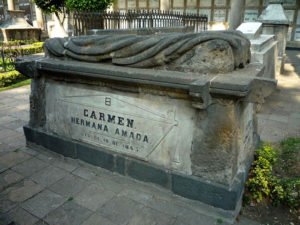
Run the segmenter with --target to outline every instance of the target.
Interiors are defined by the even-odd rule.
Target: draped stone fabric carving
[[[45,42],[44,46],[47,56],[68,59],[72,59],[89,62],[110,62],[115,65],[139,68],[152,68],[190,72],[229,72],[235,69],[244,67],[250,60],[250,42],[240,31],[208,31],[199,33],[166,33],[151,35],[138,35],[132,34],[116,35],[116,34],[92,36],[82,36],[66,38],[55,38],[49,39]]]

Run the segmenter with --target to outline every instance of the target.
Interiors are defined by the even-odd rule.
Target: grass
[[[0,92],[3,91],[19,87],[23,86],[28,85],[31,83],[31,79],[27,79],[27,80],[22,81],[11,85],[6,87],[2,87],[0,88]]]

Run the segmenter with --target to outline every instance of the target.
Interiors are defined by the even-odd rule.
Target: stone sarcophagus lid
[[[263,103],[264,99],[276,86],[276,80],[262,77],[263,67],[259,64],[250,64],[250,44],[247,38],[240,32],[221,31],[223,32],[184,33],[162,33],[150,35],[120,34],[111,34],[50,39],[45,42],[45,57],[31,56],[18,59],[16,65],[18,70],[32,79],[30,101],[30,120],[24,131],[29,145],[39,145],[68,157],[76,158],[107,169],[136,179],[161,185],[179,195],[202,202],[235,213],[239,210],[244,185],[258,139],[256,131],[255,103]]]

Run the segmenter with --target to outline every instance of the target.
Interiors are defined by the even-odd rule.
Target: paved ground
[[[29,113],[28,97],[30,90],[29,86],[19,88],[6,91],[0,93],[0,225],[15,224],[34,225],[46,224],[61,225],[66,224],[75,225],[79,224],[88,225],[117,225],[121,224],[132,225],[209,225],[218,224],[217,220],[222,216],[222,212],[217,212],[213,209],[198,202],[185,199],[174,195],[168,191],[157,187],[153,185],[135,181],[127,177],[120,176],[96,167],[91,166],[77,160],[68,159],[44,150],[26,148],[22,127],[28,121]],[[300,76],[300,53],[295,51],[289,51],[289,62],[286,66],[287,73],[279,77],[279,88],[267,101],[259,115],[259,130],[263,140],[277,141],[288,136],[300,136]],[[258,224],[240,216],[238,224],[245,225]]]
[[[283,74],[277,77],[278,83],[278,88],[272,95],[267,98],[266,103],[262,107],[262,109],[258,115],[258,130],[262,140],[264,141],[277,142],[285,138],[290,137],[300,137],[300,51],[290,50],[286,52],[288,57],[286,65],[285,66],[285,70]]]

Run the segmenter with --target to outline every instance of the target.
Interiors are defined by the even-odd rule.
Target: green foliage
[[[39,8],[41,8],[44,13],[54,13],[63,12],[63,8],[73,11],[93,10],[94,11],[103,11],[109,7],[113,1],[114,0],[34,0],[36,4]]]
[[[285,140],[280,143],[281,151],[279,158],[279,162],[282,167],[283,170],[290,175],[296,175],[300,176],[300,174],[293,174],[293,169],[297,162],[299,162],[300,144],[300,138],[290,138]]]
[[[66,0],[66,5],[69,10],[74,11],[92,10],[93,11],[103,11],[107,9],[113,2],[113,0]]]
[[[68,201],[72,201],[74,198],[73,197],[69,197],[68,200]]]
[[[10,85],[24,80],[27,79],[26,77],[17,71],[9,71],[11,72],[1,73],[0,74],[0,87],[5,87]]]
[[[29,45],[37,42],[37,40],[11,40],[7,42],[0,41],[0,45],[6,47],[10,46],[25,45]]]
[[[35,4],[45,13],[47,14],[52,13],[62,12],[62,10],[65,5],[65,0],[34,0]]]
[[[265,197],[270,198],[275,205],[279,205],[280,203],[285,204],[292,208],[296,208],[299,207],[300,199],[300,178],[291,178],[279,177],[272,174],[273,166],[285,166],[280,164],[281,160],[281,154],[285,155],[285,154],[289,155],[290,152],[295,152],[295,143],[300,143],[297,141],[293,141],[289,140],[285,142],[281,142],[282,146],[288,145],[290,148],[282,151],[282,153],[277,153],[274,148],[272,148],[270,144],[264,145],[257,149],[255,153],[255,158],[252,164],[252,167],[250,172],[250,176],[246,184],[247,187],[252,194],[253,199],[259,202]],[[285,157],[290,158],[290,155]]]

